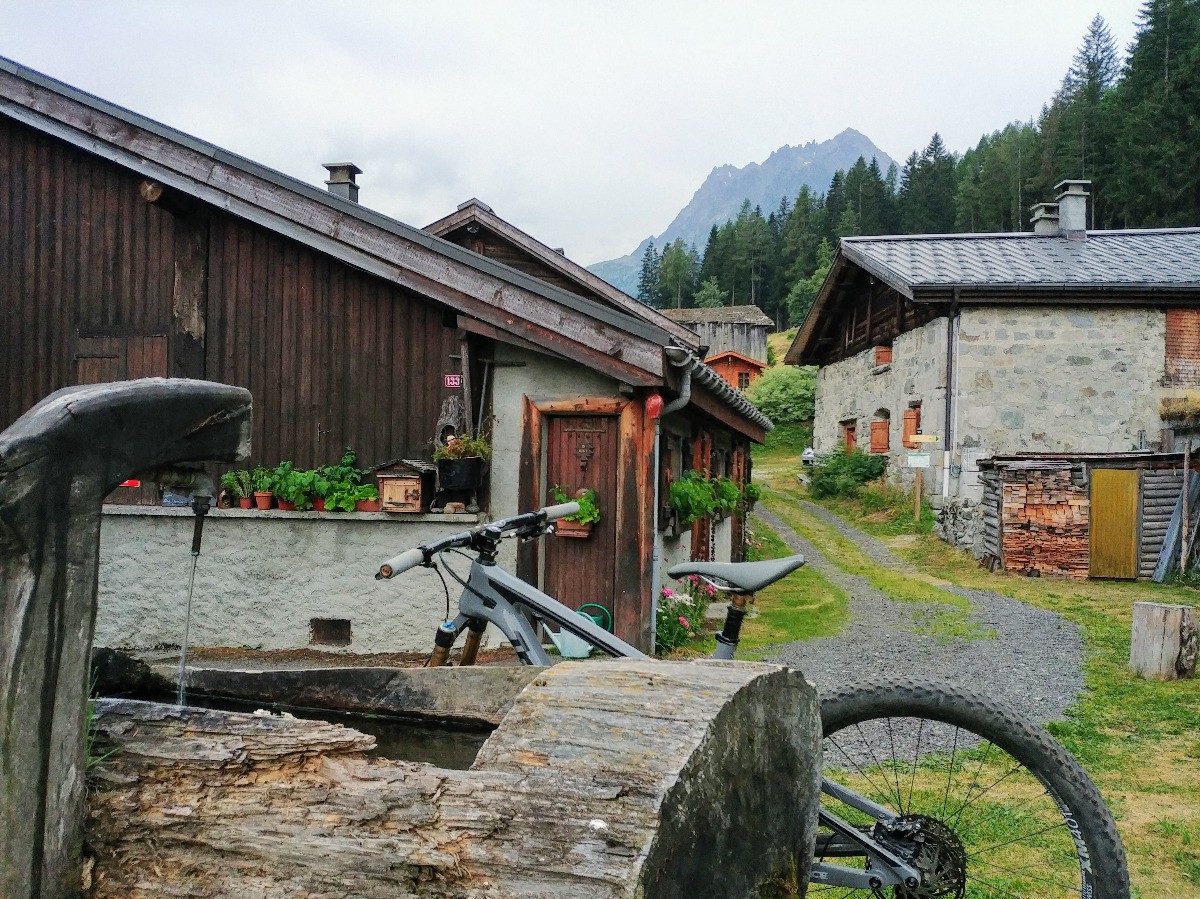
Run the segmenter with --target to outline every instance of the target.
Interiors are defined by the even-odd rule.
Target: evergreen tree
[[[639,274],[637,299],[647,305],[657,308],[661,301],[661,285],[660,258],[655,249],[653,239],[648,244],[644,253]]]
[[[686,246],[682,238],[677,238],[664,248],[659,263],[659,283],[663,303],[681,309],[685,304],[685,300],[690,303],[695,286],[699,265],[695,250]]]
[[[724,306],[728,297],[728,293],[722,290],[715,277],[711,277],[702,283],[695,293],[695,302],[697,308],[716,308]]]

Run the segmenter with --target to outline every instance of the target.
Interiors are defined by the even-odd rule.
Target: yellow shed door
[[[1138,541],[1139,479],[1137,470],[1093,470],[1091,481],[1090,548],[1090,575],[1094,577],[1132,579],[1137,577]]]

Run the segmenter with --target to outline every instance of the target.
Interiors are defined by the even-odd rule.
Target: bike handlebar
[[[381,564],[376,574],[376,579],[390,579],[420,565],[429,566],[433,557],[446,549],[475,545],[476,537],[489,530],[497,537],[508,531],[529,527],[542,526],[549,522],[578,513],[581,509],[578,502],[567,502],[483,525],[474,529],[445,537],[433,542],[407,550]]]

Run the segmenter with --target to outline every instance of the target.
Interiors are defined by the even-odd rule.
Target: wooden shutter
[[[843,423],[843,440],[846,451],[854,451],[856,448],[856,422]]]
[[[918,448],[918,444],[911,439],[915,436],[920,429],[920,406],[916,406],[905,410],[903,419],[902,442],[905,447],[910,449],[914,449]]]
[[[892,363],[892,346],[877,346],[875,349],[875,365],[879,366]]]
[[[1177,308],[1166,310],[1165,367],[1166,383],[1171,385],[1190,386],[1200,384],[1200,310],[1192,308]]]
[[[890,421],[886,420],[877,420],[870,423],[870,453],[887,453],[889,450],[889,437]]]

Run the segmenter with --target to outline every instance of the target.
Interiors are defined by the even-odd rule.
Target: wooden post
[[[1189,488],[1191,439],[1189,438],[1184,450],[1184,488],[1182,492],[1182,519],[1180,553],[1179,565],[1181,574],[1186,573],[1188,562],[1189,533],[1190,517]]]
[[[1161,680],[1195,677],[1197,649],[1197,630],[1195,609],[1190,606],[1163,604],[1137,601],[1133,606],[1132,635],[1129,667],[1142,677]]]
[[[920,523],[922,508],[921,502],[922,498],[923,476],[923,469],[913,469],[914,473],[914,526]]]

